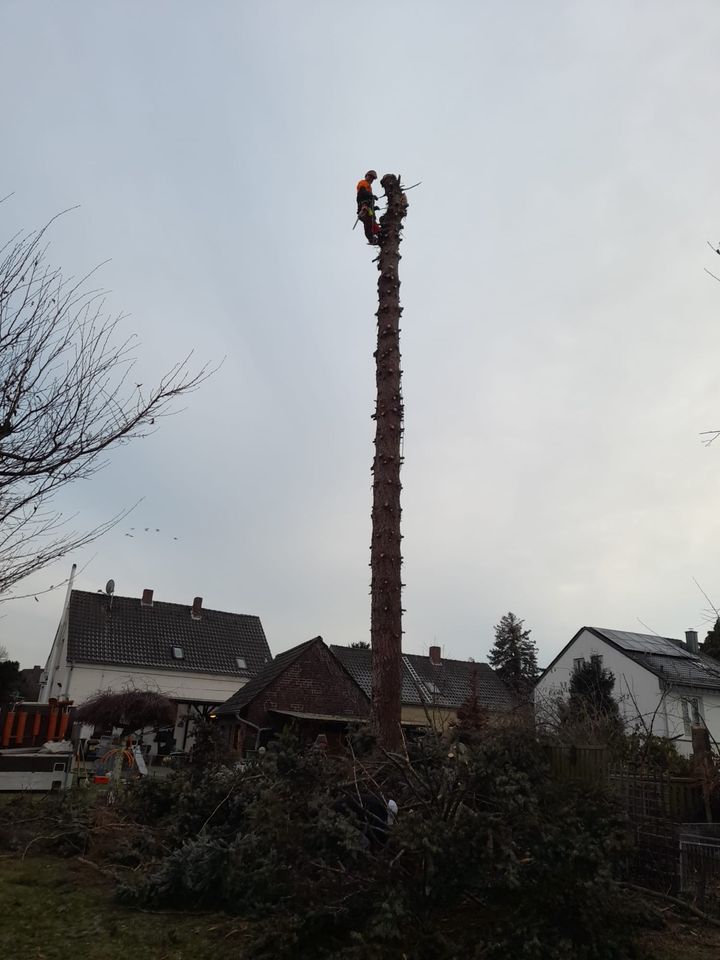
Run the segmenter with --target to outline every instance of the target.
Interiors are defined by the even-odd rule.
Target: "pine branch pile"
[[[627,850],[627,833],[604,794],[576,785],[553,783],[535,740],[525,731],[492,731],[464,729],[456,740],[429,735],[411,749],[410,760],[388,753],[380,764],[357,755],[336,761],[314,751],[304,752],[287,736],[241,771],[209,766],[202,782],[182,771],[169,780],[143,782],[126,790],[121,814],[151,828],[165,854],[146,863],[121,890],[124,901],[146,907],[220,909],[252,921],[253,941],[238,957],[327,960],[414,960],[474,957],[496,960],[515,955],[536,960],[612,960],[630,956],[628,940],[633,931],[614,872]],[[396,821],[388,828],[385,803],[391,796],[400,807]]]

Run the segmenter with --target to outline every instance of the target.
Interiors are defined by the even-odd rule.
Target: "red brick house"
[[[367,721],[370,711],[370,699],[345,667],[332,653],[322,638],[318,636],[280,654],[245,685],[212,713],[226,731],[230,746],[241,754],[259,748],[284,727],[293,727],[303,744],[312,744],[319,734],[325,734],[330,752],[341,749],[345,733],[352,724]]]

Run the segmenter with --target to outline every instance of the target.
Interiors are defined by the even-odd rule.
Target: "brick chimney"
[[[192,605],[191,612],[191,619],[197,620],[201,619],[202,613],[202,609],[203,597],[195,597]]]
[[[441,650],[440,646],[429,646],[429,656],[430,660],[433,665],[440,666],[442,662],[441,659]]]
[[[141,606],[148,606],[152,607],[153,603],[153,589],[144,588],[141,600]]]
[[[685,645],[688,652],[696,654],[699,652],[698,641],[698,634],[696,630],[689,629],[685,631],[686,643]]]

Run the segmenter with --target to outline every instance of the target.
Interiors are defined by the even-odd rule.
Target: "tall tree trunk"
[[[401,657],[402,631],[400,501],[401,440],[403,428],[399,331],[400,310],[399,248],[403,223],[407,210],[407,201],[397,176],[388,173],[381,181],[388,202],[387,211],[381,218],[378,293],[378,345],[375,353],[377,394],[374,418],[376,422],[373,493],[371,558],[372,723],[379,745],[389,750],[398,750],[402,747],[401,715],[402,662]]]

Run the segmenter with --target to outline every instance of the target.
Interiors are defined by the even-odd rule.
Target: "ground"
[[[201,956],[211,956],[242,938],[242,922],[225,916],[179,913],[147,913],[124,909],[114,901],[112,883],[91,866],[75,858],[33,857],[28,855],[23,862],[19,857],[0,858],[0,957],[30,960],[96,960],[127,960],[128,956],[152,960],[194,960]]]
[[[139,911],[125,909],[114,902],[112,881],[102,876],[94,866],[76,859],[29,855],[23,860],[18,857],[2,857],[0,864],[0,956],[28,960],[65,960],[69,955],[75,960],[127,960],[128,956],[140,957],[144,960],[195,960],[200,956],[226,955],[230,944],[237,950],[243,939],[243,921],[221,915]],[[648,935],[642,939],[654,960],[715,960],[720,954],[720,930],[690,919],[686,921],[673,920],[669,930]]]
[[[673,923],[669,930],[643,937],[643,942],[653,960],[715,960],[720,954],[720,928],[711,928],[703,925],[701,921],[690,923]]]

